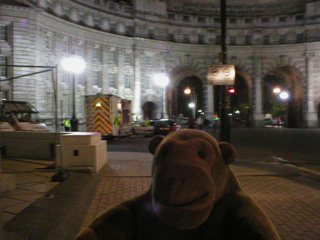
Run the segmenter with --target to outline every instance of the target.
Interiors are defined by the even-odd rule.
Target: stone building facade
[[[0,64],[14,65],[15,67],[0,66],[0,86],[3,99],[30,101],[36,107],[47,122],[53,121],[55,109],[53,76],[48,72],[9,80],[41,69],[20,66],[57,66],[58,94],[58,115],[62,118],[72,116],[72,78],[76,80],[76,108],[77,116],[81,124],[85,122],[84,96],[98,93],[115,94],[132,101],[133,120],[141,119],[147,116],[158,118],[163,105],[166,117],[178,116],[179,112],[178,91],[179,85],[184,79],[193,78],[200,82],[204,111],[209,118],[213,117],[216,111],[214,88],[208,83],[207,74],[209,64],[219,64],[218,56],[221,49],[220,12],[219,1],[172,1],[150,0],[116,1],[94,0],[0,0]],[[229,0],[227,26],[228,62],[236,66],[236,83],[242,81],[247,86],[248,104],[253,125],[261,126],[264,119],[264,88],[270,80],[275,79],[289,90],[290,96],[287,108],[288,125],[292,127],[318,127],[320,103],[320,1],[291,0],[245,1]],[[61,68],[60,60],[73,54],[83,57],[88,65],[82,74],[73,75],[66,72]],[[162,89],[154,84],[154,75],[159,72],[167,74],[170,80],[162,98]]]

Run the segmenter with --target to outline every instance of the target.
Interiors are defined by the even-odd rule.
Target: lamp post
[[[161,117],[162,120],[164,117],[164,100],[165,102],[164,95],[164,91],[165,87],[169,84],[169,79],[165,74],[161,73],[156,73],[158,74],[155,74],[154,78],[155,84],[161,87],[162,89],[162,102],[161,100],[162,104]]]
[[[63,59],[61,62],[63,69],[67,71],[73,73],[73,112],[72,117],[70,121],[71,125],[71,131],[78,131],[78,120],[76,117],[76,105],[75,84],[76,86],[75,79],[75,75],[83,72],[86,66],[86,64],[84,60],[81,57],[75,56],[74,55]]]
[[[231,122],[229,113],[230,111],[230,102],[228,94],[228,86],[224,85],[221,90],[222,92],[221,96],[222,94],[221,117],[221,122],[220,141],[232,142],[231,141]],[[221,34],[222,42],[221,40],[222,60],[222,64],[227,64],[227,45],[226,38],[227,26],[226,28],[227,14],[226,10],[227,4],[227,0],[220,0],[221,14]]]

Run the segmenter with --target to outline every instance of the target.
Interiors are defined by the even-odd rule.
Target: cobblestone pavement
[[[232,169],[236,174],[244,190],[254,198],[267,213],[274,223],[281,236],[284,240],[302,239],[307,240],[316,240],[320,239],[320,183],[316,181],[300,175],[290,169],[270,163],[263,164],[247,164],[241,161],[232,165]],[[150,176],[151,162],[151,156],[146,154],[143,159],[143,154],[136,158],[145,160],[131,160],[129,161],[117,159],[117,153],[110,153],[109,159],[109,166],[101,180],[83,223],[83,227],[91,221],[98,215],[112,206],[121,202],[132,198],[148,190],[151,180]],[[130,154],[131,158],[135,154]],[[251,166],[256,165],[256,167]]]
[[[51,179],[55,172],[45,170],[49,166],[54,163],[51,161],[32,160],[16,159],[2,159],[2,173],[7,174],[13,175],[15,178],[15,189],[10,192],[0,193],[0,221],[1,219],[3,224],[9,221],[26,208],[36,200],[44,196],[47,192],[59,184],[56,182],[51,182]]]

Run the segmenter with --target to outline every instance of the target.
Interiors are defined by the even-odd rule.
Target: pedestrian
[[[197,119],[197,125],[200,130],[202,130],[203,126],[204,119],[203,121],[203,119],[200,115]]]
[[[71,125],[70,120],[67,118],[66,117],[64,121],[63,119],[64,128],[65,126],[65,131],[70,131]]]
[[[277,126],[280,127],[281,125],[281,121],[282,121],[280,117],[277,117],[276,120]]]
[[[196,120],[192,117],[189,117],[188,122],[188,124],[190,129],[194,129],[195,121]]]
[[[146,118],[145,121],[145,125],[146,127],[150,126],[150,122],[149,118]]]

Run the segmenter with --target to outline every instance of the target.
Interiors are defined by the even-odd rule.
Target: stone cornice
[[[300,13],[304,12],[304,2],[296,3],[291,3],[291,5],[289,1],[285,3],[274,3],[252,4],[227,4],[227,11],[229,15],[236,16],[259,16],[266,15],[264,16],[277,15],[282,15],[287,14]],[[173,12],[183,14],[189,14],[193,15],[197,14],[202,15],[211,15],[220,16],[220,4],[208,3],[186,2],[178,3],[175,2],[168,6],[168,12]]]

